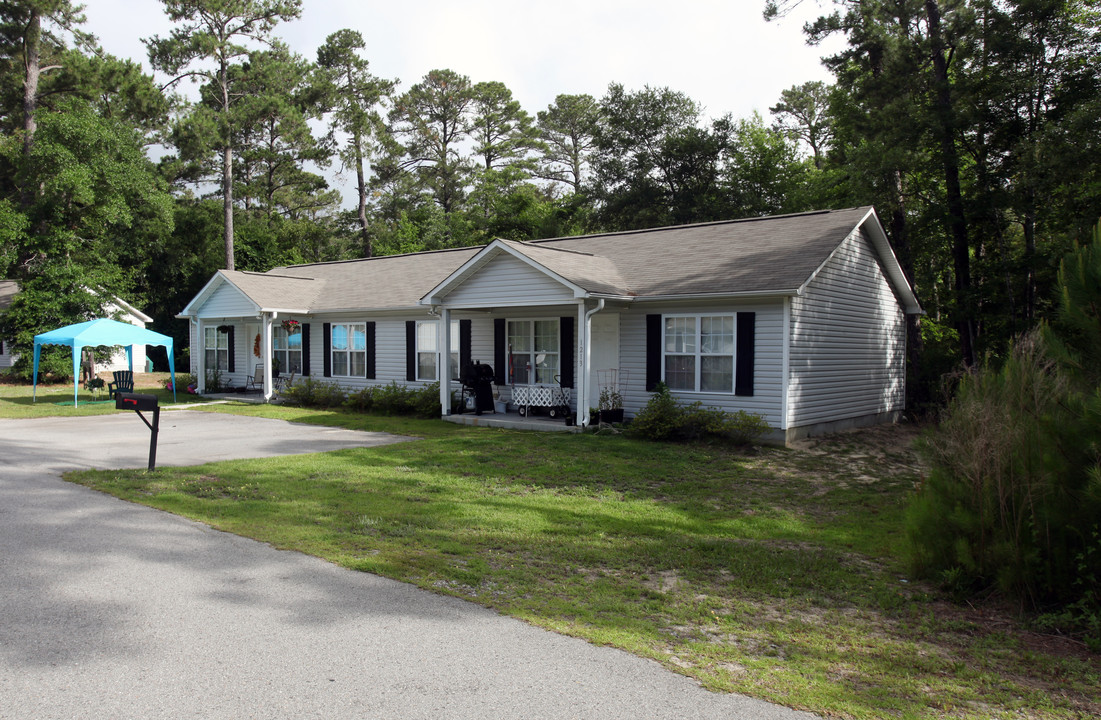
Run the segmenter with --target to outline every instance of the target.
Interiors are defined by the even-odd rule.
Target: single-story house
[[[438,381],[443,358],[450,370],[441,381],[443,415],[450,418],[460,368],[472,362],[491,365],[497,394],[507,402],[535,387],[566,388],[577,426],[586,425],[603,389],[618,391],[628,418],[645,406],[659,380],[685,401],[762,414],[782,441],[854,425],[893,421],[905,407],[905,315],[923,312],[872,207],[846,209],[524,242],[496,240],[484,246],[276,268],[264,273],[219,271],[179,315],[191,323],[192,367],[202,382],[212,368],[242,384],[258,364],[265,365],[264,394],[270,398],[272,358],[284,369],[351,389],[394,382],[418,386]]]
[[[115,317],[120,321],[144,328],[153,319],[117,296],[116,296],[104,308],[107,315]],[[95,368],[97,373],[127,370],[129,366],[125,349],[119,348],[106,357],[101,353],[96,356]],[[18,282],[13,280],[0,280],[0,314],[9,307],[20,290]],[[12,352],[11,343],[0,338],[0,368],[9,368],[20,356]],[[146,366],[146,350],[144,345],[133,347],[133,368],[143,370]],[[42,328],[49,330],[54,328]]]

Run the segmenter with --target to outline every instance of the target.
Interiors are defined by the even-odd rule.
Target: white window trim
[[[331,323],[329,339],[330,351],[330,367],[332,377],[365,378],[366,374],[368,347],[361,351],[352,349],[353,328],[360,328],[366,338],[366,322],[340,322],[338,323]],[[347,354],[347,367],[350,373],[353,365],[352,360],[352,354],[361,352],[364,356],[364,373],[360,375],[348,374],[339,374],[335,371],[337,366],[335,359],[337,353]],[[344,350],[337,350],[332,340],[335,329],[341,326],[348,328],[348,348]]]
[[[535,322],[555,321],[557,328],[557,345],[558,349],[554,354],[559,358],[557,374],[560,378],[563,368],[562,349],[562,328],[561,317],[555,316],[551,317],[515,318],[506,318],[506,364],[510,355],[516,355],[508,347],[510,335],[509,328],[511,323],[528,323],[532,348],[528,354],[532,361],[532,365],[528,383],[514,383],[523,386],[533,386],[553,384],[553,379],[547,383],[541,383],[536,380],[537,371],[534,361],[536,353],[534,342],[535,338]]]
[[[694,357],[694,385],[693,389],[670,388],[671,392],[698,394],[713,394],[734,395],[737,372],[737,335],[738,321],[737,312],[716,312],[714,313],[671,313],[662,315],[661,360],[661,380],[668,385],[666,378],[667,356],[680,357]],[[720,353],[702,353],[701,318],[731,318],[733,323],[733,350],[730,354]],[[732,362],[731,383],[729,389],[721,390],[701,390],[702,357],[730,357]],[[667,352],[666,347],[666,319],[695,319],[695,353]]]
[[[414,334],[414,345],[416,382],[435,382],[439,380],[440,352],[438,335],[439,327],[439,320],[417,321]],[[459,381],[459,355],[460,333],[458,320],[451,320],[450,325],[450,353],[453,357],[455,369],[451,381]],[[420,354],[434,353],[435,357],[435,368],[432,377],[421,377]],[[422,325],[431,325],[433,329],[432,335],[436,349],[427,351],[421,350],[420,335]]]
[[[280,361],[280,373],[289,373],[293,371],[301,372],[302,360],[302,349],[300,344],[298,348],[291,348],[289,342],[290,334],[285,331],[281,326],[273,326],[272,343],[272,355],[273,361],[282,355],[286,362]],[[281,332],[285,340],[286,347],[279,347],[278,341]],[[290,358],[292,353],[297,353],[299,359],[297,363],[291,363]],[[301,334],[301,330],[296,334]]]
[[[229,346],[229,333],[220,331],[217,326],[204,326],[204,334],[212,331],[216,342],[212,345],[208,342],[206,337],[204,337],[204,351],[213,351],[214,355],[214,363],[211,367],[204,357],[204,364],[208,371],[215,370],[219,372],[229,372],[229,356],[231,348]],[[224,353],[225,361],[223,368],[219,362],[219,353]],[[224,339],[224,347],[222,344]]]

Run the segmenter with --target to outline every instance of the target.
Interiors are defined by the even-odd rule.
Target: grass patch
[[[610,436],[525,433],[402,418],[380,418],[338,411],[222,405],[210,409],[367,430],[387,430],[420,437],[420,441],[373,448],[145,471],[92,471],[69,474],[69,480],[201,521],[214,527],[466,599],[550,629],[652,658],[716,691],[734,691],[831,716],[861,718],[1083,718],[1100,714],[1101,662],[1068,641],[1025,632],[1010,614],[952,607],[929,588],[903,578],[899,558],[903,502],[922,472],[908,446],[884,430],[835,436],[797,450],[765,449],[750,457],[707,445],[674,446]]]
[[[73,406],[73,387],[71,383],[38,384],[36,394],[34,387],[29,384],[0,382],[0,419],[19,419],[58,416],[85,416],[115,413],[114,400],[109,398],[106,388],[96,393],[85,390],[82,385],[78,387],[77,398],[78,406]],[[180,392],[174,402],[172,392],[165,390],[159,385],[136,386],[134,392],[157,395],[161,407],[170,407],[175,404],[181,405],[208,401],[200,397]]]

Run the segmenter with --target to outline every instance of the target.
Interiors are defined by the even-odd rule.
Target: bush
[[[388,385],[376,388],[373,396],[374,408],[375,413],[387,415],[415,416],[428,418],[440,416],[441,406],[439,400],[439,384],[435,383],[421,388],[412,388],[392,382]]]
[[[931,462],[930,474],[911,502],[905,521],[915,572],[939,580],[958,596],[998,590],[1018,600],[1025,609],[1046,610],[1044,621],[1079,630],[1094,647],[1101,648],[1101,541],[1097,525],[1101,512],[1101,348],[1101,224],[1091,243],[1064,258],[1059,273],[1059,311],[1054,323],[1016,340],[1010,357],[998,368],[988,364],[964,376],[939,428],[926,440],[924,449]]]
[[[345,403],[346,393],[336,384],[316,380],[307,376],[297,380],[282,392],[280,398],[284,404],[308,407],[329,408],[339,406]]]
[[[195,374],[191,373],[175,373],[175,379],[177,392],[182,391],[186,391],[188,387],[197,386],[197,378]],[[171,376],[161,382],[163,388],[168,391],[174,390]]]
[[[345,401],[345,406],[354,411],[366,413],[371,412],[374,406],[374,387],[366,387],[356,391],[350,392]]]
[[[917,573],[949,581],[955,594],[995,588],[1033,604],[1071,586],[1074,553],[1066,522],[1074,516],[1080,501],[1080,476],[1071,466],[1081,455],[1068,445],[1072,433],[1064,431],[1073,422],[1066,410],[1069,387],[1035,334],[1020,340],[1001,370],[981,368],[964,377],[938,429],[925,440],[924,449],[933,469],[909,508],[906,528],[912,544],[912,562]]]
[[[395,416],[439,417],[441,411],[438,383],[421,388],[412,388],[393,382],[384,386],[370,386],[347,393],[337,385],[307,377],[297,381],[283,392],[281,399],[285,404],[309,407],[329,408],[343,406],[353,411]]]
[[[731,413],[713,407],[705,407],[698,401],[685,406],[679,405],[664,383],[659,383],[654,395],[630,423],[629,430],[631,434],[645,439],[659,441],[687,441],[716,439],[739,445],[750,445],[771,429],[762,416],[742,411]]]

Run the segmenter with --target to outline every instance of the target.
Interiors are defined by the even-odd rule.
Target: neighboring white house
[[[115,316],[118,320],[144,328],[153,319],[120,298],[114,297],[105,307],[106,314]],[[96,373],[129,369],[125,349],[119,349],[106,358],[101,352],[96,354]],[[11,280],[0,280],[0,313],[9,307],[19,291],[18,282]],[[10,354],[10,342],[0,338],[0,369],[10,367],[18,358],[19,354]],[[146,370],[146,349],[144,345],[133,347],[133,366],[137,372]],[[54,328],[44,328],[43,331],[50,330]]]
[[[628,418],[646,404],[657,381],[664,381],[680,398],[730,410],[745,410],[763,415],[782,441],[852,425],[892,421],[905,409],[905,315],[922,311],[871,207],[526,242],[496,240],[486,246],[278,268],[265,273],[219,271],[179,315],[191,321],[192,370],[202,379],[212,367],[241,384],[257,365],[277,360],[283,369],[353,388],[392,382],[421,385],[437,381],[442,357],[450,360],[440,389],[444,416],[451,416],[451,391],[458,389],[459,368],[472,361],[492,365],[499,397],[507,401],[531,386],[562,386],[570,390],[570,407],[578,425],[586,424],[604,383],[616,382]],[[283,329],[284,320],[298,321],[299,328]]]

